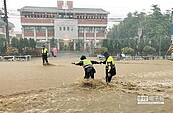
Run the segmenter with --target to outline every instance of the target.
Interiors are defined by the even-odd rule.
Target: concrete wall
[[[78,37],[78,21],[74,19],[56,19],[54,20],[54,24],[55,36],[54,34],[55,38],[56,39],[77,39]]]

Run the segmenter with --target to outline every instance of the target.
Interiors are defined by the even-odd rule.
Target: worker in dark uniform
[[[47,53],[48,55],[47,47],[46,49],[44,44],[42,50],[42,57],[43,65],[46,65],[47,64],[48,66],[49,62],[48,64],[48,60],[47,57],[48,59]],[[45,63],[46,61],[46,64]]]
[[[95,68],[94,70],[93,64],[101,64],[99,62],[95,61],[91,61],[87,59],[86,60],[86,56],[82,55],[80,59],[81,61],[77,63],[71,63],[73,64],[81,66],[83,66],[85,73],[84,79],[89,79],[91,77],[93,80],[94,78],[94,73],[96,73]]]
[[[105,56],[105,61],[101,61],[100,63],[101,65],[101,63],[106,64],[106,82],[107,84],[111,82],[112,78],[112,76],[116,75],[116,71],[115,62],[112,56],[109,56],[111,55],[107,52],[106,51],[103,55]]]

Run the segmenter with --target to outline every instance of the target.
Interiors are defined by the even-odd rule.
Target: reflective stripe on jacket
[[[109,73],[110,71],[112,66],[113,67],[115,64],[115,62],[112,56],[109,56],[106,61],[106,67],[108,70]]]
[[[90,60],[85,59],[81,61],[83,61],[83,66],[84,68],[91,67],[92,67],[92,64]]]
[[[47,53],[47,49],[45,48],[42,49],[42,54],[46,54]]]

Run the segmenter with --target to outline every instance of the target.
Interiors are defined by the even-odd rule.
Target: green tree
[[[23,45],[24,43],[23,48],[28,47],[29,47],[29,42],[27,38],[24,38],[23,41]]]
[[[143,52],[148,55],[150,55],[154,54],[155,51],[156,53],[156,49],[152,47],[147,45],[147,47],[146,45],[143,49]]]
[[[135,50],[130,47],[124,47],[126,48],[122,48],[122,52],[125,54],[132,54],[134,51]]]
[[[117,25],[114,25],[109,31],[107,37],[108,35],[108,40],[104,42],[103,46],[108,48],[110,52],[120,52],[119,49],[127,47],[135,48],[135,51],[141,53],[142,55],[143,51],[143,48],[148,45],[153,47],[155,48],[157,53],[162,52],[162,55],[164,55],[167,48],[170,44],[171,40],[170,32],[171,18],[171,11],[167,11],[165,14],[161,12],[161,9],[157,6],[159,5],[152,5],[151,13],[146,14],[145,12],[140,12],[128,13],[126,18],[121,22]],[[142,33],[139,37],[138,33],[139,31],[138,30],[139,28],[142,29]],[[164,38],[167,37],[169,38]]]
[[[19,46],[19,40],[17,38],[13,37],[11,41],[11,46],[14,47],[18,48]]]
[[[98,48],[95,48],[94,52],[95,50],[95,54],[102,54],[107,51],[108,51],[107,47],[102,47]]]
[[[5,52],[6,40],[4,38],[0,38],[0,54],[4,54]]]
[[[29,41],[29,47],[34,48],[36,47],[36,41],[35,40],[30,38]]]
[[[26,48],[30,48],[35,49],[36,47],[36,41],[35,40],[30,38],[29,40],[26,38],[23,39],[23,38],[18,39],[14,37],[13,39],[12,37],[11,46],[12,47],[13,47],[17,48],[20,54],[23,54],[21,53],[26,54]]]

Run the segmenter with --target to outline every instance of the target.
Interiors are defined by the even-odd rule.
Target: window
[[[105,32],[105,29],[107,28],[102,27],[98,27],[97,29],[96,27],[96,32],[101,32],[101,33]]]
[[[36,32],[45,32],[46,31],[46,27],[38,26],[36,28]]]
[[[37,32],[45,32],[45,29],[36,29]]]
[[[54,28],[52,27],[47,27],[48,32],[54,32]]]
[[[24,27],[24,29],[32,29],[36,28],[31,26],[28,26]]]
[[[24,27],[24,31],[25,33],[30,32],[34,32],[34,27],[26,26],[28,27]]]
[[[86,27],[87,34],[88,33],[94,33],[94,28],[92,27]]]
[[[84,28],[83,27],[79,27],[79,33],[84,33]]]
[[[48,30],[53,30],[55,28],[51,27],[47,27]]]
[[[71,28],[67,27],[67,31],[71,30],[69,29]]]
[[[73,31],[73,27],[71,27],[71,31]]]

